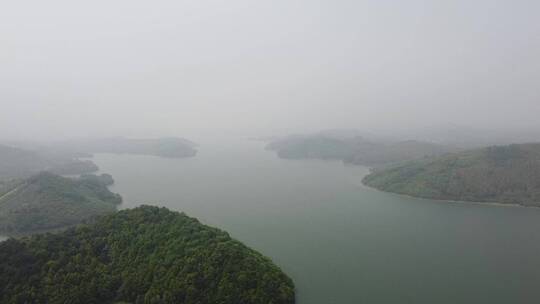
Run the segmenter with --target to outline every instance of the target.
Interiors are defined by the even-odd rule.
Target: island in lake
[[[386,168],[376,169],[362,180],[365,184],[380,190],[423,198],[446,200],[516,204],[528,206],[540,206],[540,143],[530,143],[488,147],[407,162]]]
[[[29,238],[8,240],[0,243],[0,303],[183,303],[187,304],[206,303],[236,304],[240,303],[263,304],[295,304],[294,283],[271,260],[230,237],[226,232],[206,226],[182,213],[172,212],[164,208],[143,206],[135,209],[121,211],[111,215],[102,217],[93,223],[77,227],[58,234],[37,235]]]

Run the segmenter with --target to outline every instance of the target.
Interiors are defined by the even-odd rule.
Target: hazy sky
[[[311,130],[339,127],[401,128],[450,122],[475,126],[510,125],[540,125],[540,0],[508,0],[425,0],[394,1],[374,0],[283,0],[163,1],[105,0],[83,1],[67,0],[29,1],[3,1],[0,5],[0,137],[11,138],[119,135],[136,136],[189,135],[201,132],[241,131],[249,134]]]

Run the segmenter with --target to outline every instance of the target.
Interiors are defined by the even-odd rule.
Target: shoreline
[[[467,201],[454,200],[440,199],[419,197],[411,195],[398,193],[394,192],[385,191],[365,184],[362,179],[361,185],[366,188],[387,194],[414,199],[424,200],[428,201],[432,201],[438,203],[463,204],[468,204],[488,206],[501,207],[507,207],[530,208],[540,208],[540,206],[533,206],[525,205],[517,203],[511,203],[489,202]]]
[[[505,207],[533,208],[540,208],[540,206],[527,205],[516,203],[487,202],[473,201],[462,201],[458,200],[442,199],[419,197],[407,194],[403,194],[394,192],[385,191],[368,185],[364,183],[364,178],[370,174],[374,168],[364,165],[360,164],[356,164],[336,159],[310,158],[300,158],[296,159],[288,158],[283,158],[279,157],[280,159],[287,160],[316,160],[324,162],[332,162],[336,161],[341,162],[343,166],[362,167],[367,171],[361,178],[360,186],[383,193],[392,195],[397,196],[421,200],[432,201],[438,203],[463,204],[469,204],[486,206]]]
[[[340,162],[345,166],[362,167],[368,170],[361,178],[360,186],[383,193],[403,197],[414,199],[422,200],[431,201],[438,203],[463,204],[467,204],[487,206],[504,207],[534,208],[540,208],[540,206],[526,205],[518,203],[485,202],[477,201],[462,201],[458,200],[442,199],[419,197],[407,194],[403,194],[394,192],[385,191],[368,185],[364,183],[364,178],[372,172],[374,168],[365,165],[352,163],[337,159],[327,159],[314,157],[314,158],[306,157],[308,158],[284,158],[277,156],[281,159],[286,160],[316,160],[326,162],[332,162],[336,161]]]
[[[367,177],[375,169],[371,167],[363,166],[368,169],[368,173],[362,176],[361,185],[366,188],[380,192],[397,196],[415,199],[432,201],[438,203],[463,204],[469,204],[485,206],[506,207],[532,208],[540,208],[540,206],[532,206],[515,203],[488,202],[470,201],[465,201],[445,199],[427,198],[414,196],[412,195],[386,191],[367,185],[364,181],[365,177]]]

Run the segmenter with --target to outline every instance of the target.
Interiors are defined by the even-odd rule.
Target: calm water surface
[[[204,223],[227,230],[231,235],[268,256],[294,279],[297,288],[298,304],[369,303],[491,303],[540,303],[540,209],[435,202],[397,196],[376,191],[361,185],[361,179],[368,172],[367,168],[343,165],[339,162],[283,160],[264,150],[262,143],[239,140],[222,144],[202,144],[197,157],[188,159],[168,159],[146,156],[112,155],[96,155],[95,160],[102,170],[113,175],[117,183],[111,189],[124,197],[124,209],[145,203],[165,206],[198,218]]]

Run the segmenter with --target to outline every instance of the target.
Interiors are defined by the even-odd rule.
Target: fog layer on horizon
[[[81,1],[54,0],[50,1],[23,1],[4,3],[0,12],[0,139],[119,135],[134,136],[187,136],[207,132],[225,132],[237,130],[253,135],[292,132],[303,132],[329,128],[361,128],[400,129],[450,123],[482,128],[539,126],[537,116],[540,111],[538,83],[540,76],[540,2],[529,0],[507,1],[480,0],[476,1],[381,1],[369,0],[309,1],[305,0],[247,1],[194,1]]]

